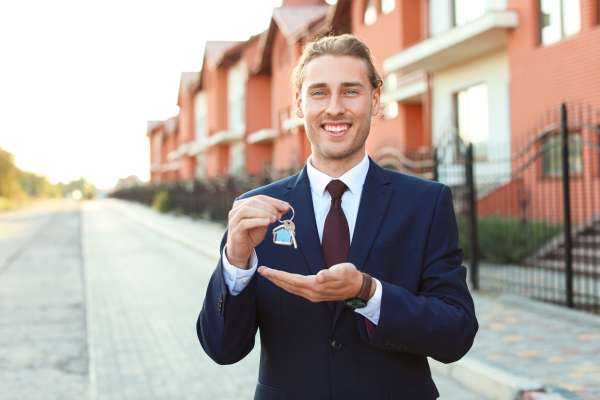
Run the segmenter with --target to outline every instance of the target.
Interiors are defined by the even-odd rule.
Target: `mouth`
[[[346,134],[352,125],[353,124],[345,123],[326,123],[322,125],[321,124],[321,128],[327,132],[327,134],[333,137],[340,137]]]

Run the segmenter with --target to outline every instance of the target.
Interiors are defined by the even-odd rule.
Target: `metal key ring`
[[[286,221],[292,221],[295,215],[295,212],[291,205],[289,206],[292,212],[293,213],[291,218],[288,220]],[[284,221],[280,220],[278,221],[283,224],[284,224]],[[286,213],[287,215],[287,212]],[[282,216],[283,218],[283,215]]]

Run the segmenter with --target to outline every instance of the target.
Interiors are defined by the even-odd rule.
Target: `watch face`
[[[345,305],[350,308],[356,309],[357,308],[363,308],[367,306],[367,302],[361,299],[356,298],[354,299],[350,299],[345,301]]]

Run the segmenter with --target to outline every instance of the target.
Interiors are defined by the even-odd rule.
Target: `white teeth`
[[[340,132],[345,130],[349,128],[348,127],[347,125],[339,126],[329,126],[328,125],[324,126],[324,130],[325,129],[332,132]]]

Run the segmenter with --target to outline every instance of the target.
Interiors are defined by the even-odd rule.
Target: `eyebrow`
[[[361,82],[357,81],[353,81],[351,82],[343,82],[342,81],[341,86],[346,87],[356,87],[356,86],[364,88],[364,86]]]
[[[350,81],[348,82],[341,82],[341,86],[344,87],[360,87],[364,88],[364,86],[361,82],[357,81]],[[310,85],[307,89],[310,90],[320,88],[330,87],[329,86],[328,84],[324,82],[319,82],[321,83],[315,83]]]

